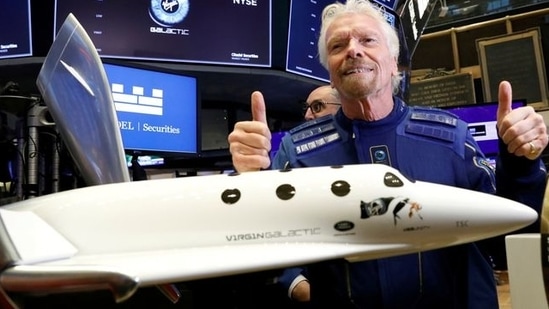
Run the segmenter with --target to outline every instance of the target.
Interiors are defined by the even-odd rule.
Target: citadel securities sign
[[[141,68],[105,63],[103,65],[109,81],[111,93],[125,150],[154,151],[188,153],[197,153],[197,113],[196,78]]]
[[[272,23],[272,0],[155,0],[143,1],[123,0],[111,1],[81,0],[77,1],[65,0],[57,0],[56,11],[56,30],[62,18],[71,13],[77,18],[84,28],[89,30],[91,40],[102,58],[114,58],[134,60],[142,60],[264,67],[271,67]]]

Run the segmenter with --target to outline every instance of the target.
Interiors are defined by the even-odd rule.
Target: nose
[[[315,115],[312,112],[311,108],[308,108],[304,116],[304,119],[307,121],[315,119]]]
[[[363,57],[364,54],[363,53],[362,46],[358,40],[354,38],[350,40],[349,40],[347,48],[347,56],[351,58],[356,58]]]

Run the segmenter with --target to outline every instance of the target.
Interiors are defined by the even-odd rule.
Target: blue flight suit
[[[341,110],[334,116],[328,116],[307,122],[293,129],[284,137],[272,164],[272,168],[319,166],[364,163],[380,163],[395,167],[409,178],[470,189],[489,193],[504,192],[503,196],[528,204],[540,213],[546,181],[546,170],[541,160],[530,160],[509,154],[505,149],[505,145],[500,141],[501,154],[497,161],[496,170],[487,161],[467,128],[467,124],[452,114],[443,110],[421,107],[410,107],[396,97],[394,108],[386,118],[371,122],[347,119]],[[421,253],[354,263],[338,260],[309,265],[305,268],[288,268],[278,280],[286,289],[301,271],[311,283],[311,305],[316,307],[359,308],[498,308],[496,285],[492,266],[476,244],[466,244]]]

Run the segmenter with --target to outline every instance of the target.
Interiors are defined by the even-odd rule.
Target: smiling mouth
[[[352,68],[354,69],[346,70],[344,73],[344,75],[358,74],[358,73],[371,72],[374,70],[370,68]]]

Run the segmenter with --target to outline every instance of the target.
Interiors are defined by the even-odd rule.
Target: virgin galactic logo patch
[[[189,0],[151,0],[150,13],[151,18],[158,24],[162,26],[167,27],[173,26],[183,21],[187,15],[189,11]]]

